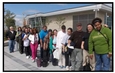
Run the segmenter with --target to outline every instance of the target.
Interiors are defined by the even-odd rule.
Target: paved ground
[[[65,68],[63,69],[61,69],[57,66],[53,66],[52,63],[48,63],[50,64],[46,67],[37,67],[37,66],[36,62],[33,63],[31,59],[26,59],[26,58],[25,54],[20,54],[19,51],[15,51],[14,53],[9,53],[9,50],[7,45],[5,48],[4,46],[4,71],[24,71],[22,70],[26,71],[24,70],[29,71],[34,71],[32,70],[36,71],[47,70],[57,70],[55,71],[60,70],[65,70]]]
[[[9,53],[9,50],[7,45],[5,48],[4,46],[4,71],[48,71],[48,70],[52,71],[50,70],[55,71],[53,70],[58,71],[65,71],[65,68],[61,69],[57,66],[53,66],[52,63],[48,63],[50,64],[46,67],[37,67],[37,66],[36,62],[33,63],[31,59],[26,59],[26,58],[25,54],[20,54],[19,51],[15,51],[14,53]],[[112,66],[111,67],[110,70],[112,70]],[[39,51],[39,48],[38,49]],[[111,64],[112,65],[112,62]]]

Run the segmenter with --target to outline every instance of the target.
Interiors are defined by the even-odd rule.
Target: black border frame
[[[114,20],[113,22],[114,18],[113,15],[114,17],[114,3],[112,2],[3,2],[3,66],[2,64],[3,68],[3,72],[114,72],[114,49],[112,49],[112,65],[113,63],[112,67],[112,71],[49,71],[51,70],[45,71],[47,70],[43,71],[26,71],[28,70],[18,71],[19,70],[15,71],[11,70],[12,71],[9,70],[5,71],[4,68],[4,45],[5,47],[4,42],[4,4],[112,4],[112,37],[114,41],[114,32],[113,34],[114,30]],[[113,47],[114,43],[112,40],[112,42],[112,48],[115,48]],[[70,9],[69,7],[68,9]],[[51,12],[53,12],[52,10]],[[57,11],[58,11],[58,10],[57,9]]]

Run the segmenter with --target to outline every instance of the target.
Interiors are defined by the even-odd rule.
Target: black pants
[[[66,66],[71,66],[71,64],[70,60],[71,54],[73,50],[74,49],[69,49],[69,47],[67,52],[65,52],[65,62]]]
[[[47,50],[43,50],[43,62],[48,62],[48,55]]]
[[[47,50],[47,58],[48,56],[47,60],[49,61],[50,60],[50,56],[49,47]]]
[[[31,47],[29,45],[30,51],[30,56],[32,56],[32,54]]]
[[[41,47],[40,50],[40,57],[42,61],[43,58],[43,47]]]
[[[25,52],[26,56],[31,56],[31,51],[30,46],[26,46],[28,47],[25,47]]]
[[[23,54],[24,53],[23,49],[24,49],[23,43],[20,39],[19,44],[19,50],[20,54]]]

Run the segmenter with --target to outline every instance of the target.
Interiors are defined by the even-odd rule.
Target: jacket
[[[13,31],[13,33],[10,31],[9,30],[6,34],[6,38],[10,38],[10,40],[15,40],[16,32],[17,31]]]
[[[100,32],[94,29],[91,33],[89,38],[89,54],[92,54],[93,53],[93,48],[94,48],[96,54],[107,54],[107,53],[112,53],[112,33],[110,29],[106,27],[103,27],[101,28]],[[102,34],[104,34],[104,36]],[[108,39],[108,42],[107,42]],[[100,32],[102,32],[100,33]],[[103,33],[101,34],[101,33]],[[104,36],[106,36],[104,37]],[[107,37],[105,38],[105,37]],[[107,39],[106,38],[107,38]]]

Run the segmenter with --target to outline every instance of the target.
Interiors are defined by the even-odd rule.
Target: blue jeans
[[[13,52],[14,52],[15,40],[9,40],[9,49],[10,53]]]
[[[109,54],[95,54],[96,61],[96,65],[95,69],[96,71],[103,70],[105,71],[110,69],[110,57],[109,59],[107,55]]]

